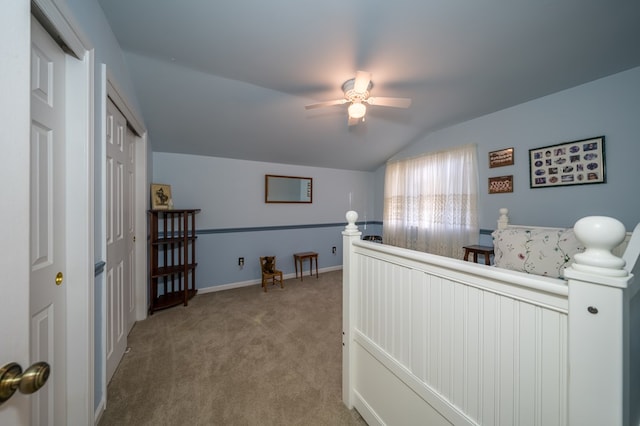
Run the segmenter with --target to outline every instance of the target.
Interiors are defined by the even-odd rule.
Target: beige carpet
[[[129,336],[130,352],[125,355],[108,388],[107,408],[100,421],[99,426],[119,425],[366,425],[355,410],[349,411],[341,401],[342,271],[335,271],[300,280],[293,279],[285,280],[285,288],[270,286],[268,293],[264,293],[259,285],[199,295],[192,299],[187,308],[181,306],[157,312],[146,320],[136,324]]]

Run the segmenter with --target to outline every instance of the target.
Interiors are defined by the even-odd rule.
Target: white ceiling
[[[436,130],[640,65],[640,2],[633,0],[394,0],[213,0],[98,0],[125,54],[154,151],[191,154],[353,170],[374,170],[399,150]],[[409,97],[414,100],[409,110],[370,106],[365,123],[348,127],[346,105],[306,111],[304,105],[343,97],[340,86],[360,69],[373,73],[373,96]]]

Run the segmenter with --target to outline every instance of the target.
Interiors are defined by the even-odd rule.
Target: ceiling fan
[[[371,79],[371,73],[364,71],[357,71],[355,78],[348,80],[341,86],[344,93],[344,98],[335,100],[318,103],[305,106],[305,110],[345,104],[350,103],[348,110],[348,124],[351,126],[363,121],[366,113],[366,104],[378,106],[383,106],[401,108],[408,108],[411,103],[411,99],[407,98],[381,97],[370,97],[370,91],[373,86]]]

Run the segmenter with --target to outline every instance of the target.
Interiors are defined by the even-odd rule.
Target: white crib
[[[565,272],[565,280],[544,277],[363,241],[356,225],[357,213],[347,212],[348,224],[343,232],[343,401],[348,408],[356,408],[369,425],[599,425],[636,425],[640,420],[640,297],[636,297],[639,285],[632,272],[637,272],[640,249],[640,224],[635,230],[621,259],[610,252],[625,239],[624,226],[614,219],[599,217],[584,218],[577,222],[573,232],[587,248]]]

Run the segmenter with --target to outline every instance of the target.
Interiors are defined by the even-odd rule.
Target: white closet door
[[[132,288],[132,265],[130,257],[130,247],[134,244],[130,240],[133,217],[130,213],[132,185],[130,173],[133,153],[131,138],[127,138],[127,123],[124,116],[109,99],[107,107],[106,128],[106,238],[107,251],[106,270],[106,376],[107,384],[113,375],[126,349]]]
[[[32,408],[31,425],[57,425],[66,424],[66,294],[65,269],[66,265],[65,186],[65,54],[32,16],[31,77],[31,152],[30,171],[31,175],[30,194],[30,266],[31,270],[30,305],[31,362],[45,361],[50,364],[51,370],[47,385],[31,396]]]

